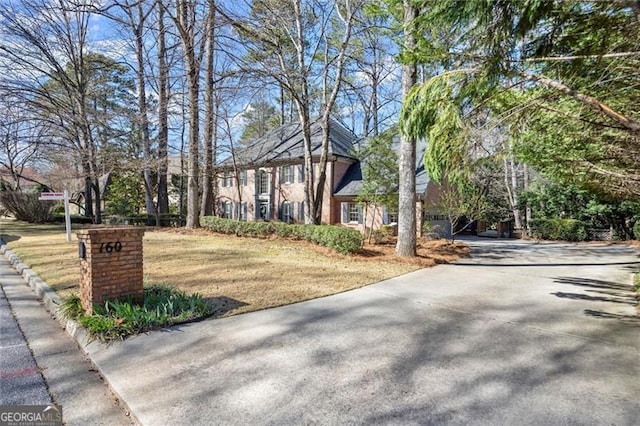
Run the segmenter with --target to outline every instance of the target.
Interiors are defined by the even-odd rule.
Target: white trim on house
[[[354,202],[341,202],[341,224],[363,224],[363,207],[362,203]]]

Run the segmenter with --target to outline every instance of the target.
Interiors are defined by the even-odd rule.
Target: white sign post
[[[41,193],[39,199],[45,201],[64,200],[65,215],[66,237],[67,242],[71,242],[71,226],[69,206],[69,199],[68,192],[66,189],[63,193],[45,192]]]

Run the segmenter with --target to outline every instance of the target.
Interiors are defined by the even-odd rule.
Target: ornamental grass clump
[[[213,311],[212,307],[198,294],[189,295],[174,288],[166,285],[152,285],[144,288],[144,301],[142,305],[136,304],[129,300],[117,301],[107,301],[102,305],[95,305],[93,315],[86,315],[83,310],[79,296],[72,295],[63,299],[60,309],[60,313],[64,318],[78,321],[88,332],[90,339],[106,342],[124,338],[130,335],[142,333],[154,329],[204,318],[211,315]]]

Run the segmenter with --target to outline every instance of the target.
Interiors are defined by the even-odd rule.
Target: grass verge
[[[135,304],[130,301],[107,301],[103,306],[95,305],[93,315],[86,315],[81,306],[80,298],[74,294],[63,298],[60,311],[64,318],[76,320],[87,330],[90,340],[98,340],[104,342],[108,342],[119,339],[123,339],[127,336],[142,333],[153,329],[196,320],[204,318],[212,314],[212,307],[198,294],[188,295],[167,285],[153,285],[144,288],[144,301],[142,305]]]

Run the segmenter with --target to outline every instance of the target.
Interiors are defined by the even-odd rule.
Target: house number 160
[[[107,252],[105,253],[120,252],[122,249],[122,243],[118,241],[114,242],[105,242],[101,243],[100,249],[100,253]]]

